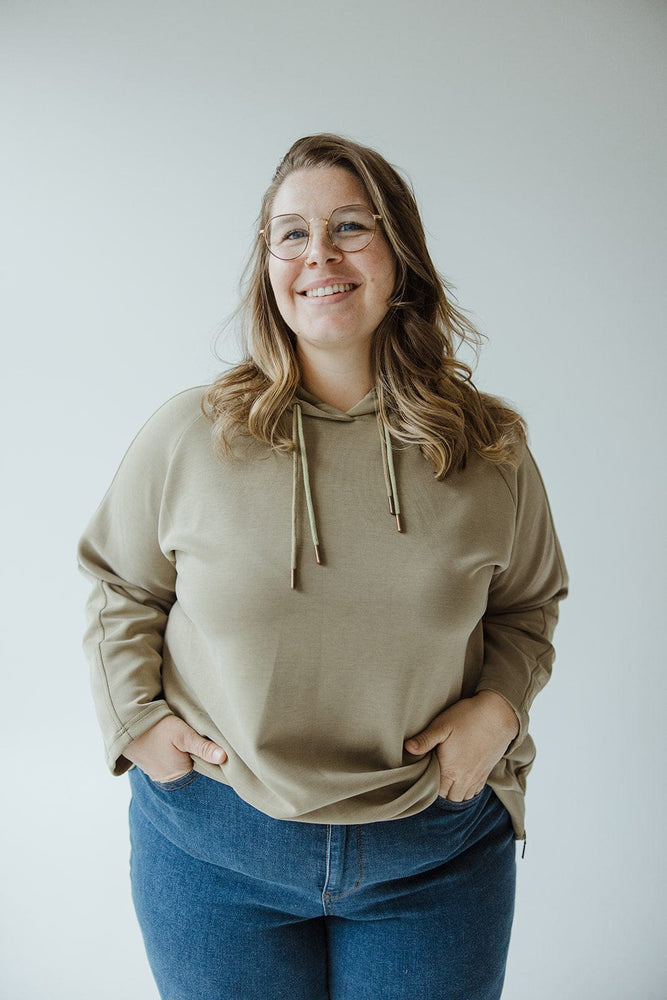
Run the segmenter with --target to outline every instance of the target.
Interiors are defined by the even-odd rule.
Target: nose
[[[309,267],[342,259],[343,253],[331,241],[325,220],[312,220],[310,224],[310,231],[309,242],[304,255],[305,266]]]

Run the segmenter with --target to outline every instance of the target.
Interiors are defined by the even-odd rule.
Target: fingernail
[[[212,758],[213,756],[213,763],[220,764],[224,761],[226,756],[225,752],[221,749],[216,749],[213,753]]]

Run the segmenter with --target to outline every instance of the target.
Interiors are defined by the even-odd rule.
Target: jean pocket
[[[481,791],[471,798],[463,801],[453,801],[445,798],[439,795],[435,800],[434,805],[436,805],[441,809],[448,812],[460,812],[469,809],[479,802],[488,791],[490,787],[485,785]]]
[[[185,774],[171,781],[165,782],[159,782],[149,777],[150,782],[158,789],[169,792],[178,790],[190,784],[199,777],[199,773],[193,769]]]

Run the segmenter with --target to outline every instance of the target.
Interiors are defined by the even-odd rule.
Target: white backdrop
[[[506,1000],[657,1000],[664,997],[665,801],[664,517],[665,217],[667,4],[643,0],[354,0],[337,4],[152,0],[2,0],[0,67],[3,91],[0,284],[2,332],[3,671],[2,998],[9,1000],[155,1000],[132,908],[127,877],[126,781],[107,776],[88,692],[80,638],[86,587],[75,570],[75,543],[139,424],[174,391],[209,380],[221,367],[211,352],[212,337],[232,308],[260,197],[279,158],[296,137],[315,131],[339,131],[374,146],[409,172],[415,183],[435,260],[490,338],[478,370],[478,384],[513,400],[529,420],[532,446],[544,474],[572,578],[572,595],[563,607],[554,677],[532,714],[539,755],[529,786],[527,858],[519,866],[518,908],[505,993]],[[222,341],[224,357],[236,357],[234,342]]]

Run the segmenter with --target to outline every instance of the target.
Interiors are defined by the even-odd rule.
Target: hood
[[[300,387],[295,398],[294,404],[299,404],[303,414],[312,417],[343,422],[349,422],[360,416],[377,413],[378,405],[377,392],[374,388],[348,411],[342,411],[331,405],[321,401],[315,396]]]

